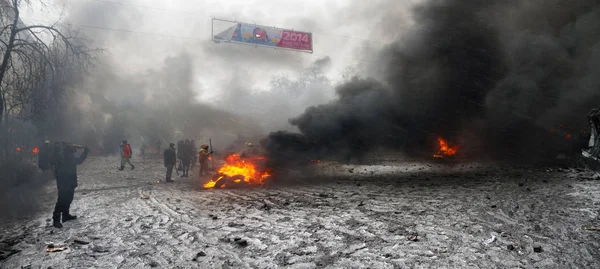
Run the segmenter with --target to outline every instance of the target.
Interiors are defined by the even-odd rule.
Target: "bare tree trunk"
[[[15,1],[15,6],[13,6],[14,16],[13,22],[11,26],[9,41],[7,44],[5,52],[2,61],[0,65],[0,123],[3,123],[4,121],[5,104],[2,92],[1,93],[2,88],[1,87],[8,65],[11,55],[15,39],[18,32],[17,30],[19,19],[19,11]]]

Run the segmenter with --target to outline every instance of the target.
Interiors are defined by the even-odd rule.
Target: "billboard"
[[[223,31],[213,36],[213,41],[218,42],[227,42],[240,43],[286,49],[297,50],[312,53],[313,49],[312,34],[309,32],[305,32],[278,28],[253,24],[233,22],[231,23],[236,23]],[[213,19],[213,28],[214,26],[214,21],[225,21],[223,20]]]

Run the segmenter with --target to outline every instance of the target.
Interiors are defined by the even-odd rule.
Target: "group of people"
[[[77,172],[77,166],[83,163],[86,159],[90,150],[88,147],[64,142],[59,142],[51,143],[47,140],[40,148],[38,156],[38,167],[45,173],[52,172],[56,180],[58,194],[58,198],[53,213],[53,226],[57,228],[63,228],[62,223],[75,219],[78,217],[70,214],[70,206],[73,200],[75,190],[78,185]],[[166,178],[166,182],[173,182],[172,177],[173,170],[177,164],[177,158],[181,161],[183,176],[187,177],[191,166],[195,163],[197,158],[200,165],[200,175],[206,175],[210,173],[208,165],[209,157],[213,152],[209,150],[209,145],[205,144],[201,145],[200,150],[196,153],[195,141],[191,140],[187,140],[178,142],[177,150],[174,143],[170,143],[169,147],[163,152],[164,165],[167,169]],[[125,164],[129,164],[132,170],[136,167],[130,161],[133,154],[131,145],[124,139],[120,146],[121,161],[119,170],[124,170]],[[82,153],[77,156],[77,152],[82,150]]]
[[[190,168],[192,169],[197,159],[197,154],[196,156],[197,149],[194,140],[185,139],[187,140],[180,140],[177,145],[177,157],[180,161],[180,165],[177,169],[182,172],[182,177],[188,177]]]
[[[202,176],[209,173],[208,164],[209,156],[213,153],[209,151],[209,145],[205,144],[201,145],[200,151],[196,151],[197,149],[194,140],[179,141],[176,149],[174,143],[170,143],[169,148],[165,149],[163,155],[164,165],[167,170],[166,175],[166,182],[173,182],[172,175],[173,170],[177,165],[177,159],[180,160],[179,164],[182,169],[176,168],[182,171],[182,177],[189,177],[189,170],[192,169],[197,159],[200,165],[200,175]]]

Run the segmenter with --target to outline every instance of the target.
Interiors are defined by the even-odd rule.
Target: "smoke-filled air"
[[[362,74],[336,87],[336,99],[328,103],[307,108],[304,113],[291,119],[290,123],[299,128],[301,135],[282,132],[272,133],[266,143],[276,152],[290,158],[300,151],[312,158],[329,156],[362,158],[370,150],[386,148],[418,156],[428,155],[437,147],[437,138],[441,137],[460,147],[463,156],[520,160],[535,160],[572,152],[573,141],[588,124],[586,117],[588,111],[600,102],[600,20],[600,4],[596,1],[425,1],[412,10],[414,25],[405,33],[395,33],[392,24],[385,30],[399,35],[398,39],[376,53],[377,60],[370,66],[375,74]]]
[[[72,0],[0,0],[0,268],[535,268],[600,268],[600,0]]]

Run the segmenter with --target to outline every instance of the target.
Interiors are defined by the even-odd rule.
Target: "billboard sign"
[[[271,47],[309,52],[313,52],[312,43],[312,34],[309,32],[304,32],[273,27],[259,25],[244,23],[236,23],[234,25],[216,35],[213,36],[213,40],[217,42],[228,42],[241,43]]]

